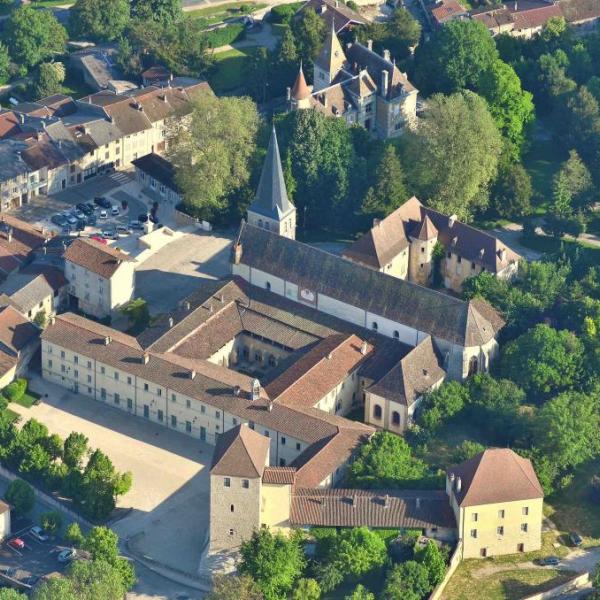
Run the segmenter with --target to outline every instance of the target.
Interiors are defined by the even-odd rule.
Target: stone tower
[[[317,92],[325,88],[329,87],[338,74],[344,67],[346,63],[346,57],[340,42],[335,32],[334,25],[332,22],[332,27],[328,34],[323,48],[320,54],[314,63],[314,73],[313,92]]]
[[[311,88],[307,85],[302,66],[302,62],[301,61],[298,74],[295,82],[290,92],[290,110],[307,109],[311,107]]]
[[[438,231],[429,217],[426,214],[422,221],[415,226],[413,233],[410,237],[409,264],[408,280],[423,285],[429,285],[433,269],[433,253],[438,236]]]
[[[248,223],[277,233],[282,236],[295,239],[296,221],[296,208],[288,199],[275,129],[273,128],[256,195],[247,212]]]
[[[261,496],[263,471],[268,467],[270,442],[268,438],[250,429],[245,423],[221,434],[217,441],[210,473],[210,553],[231,551],[239,547],[243,541],[250,538],[254,530],[259,528],[261,523]]]

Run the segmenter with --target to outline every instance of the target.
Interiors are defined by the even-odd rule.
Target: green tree
[[[95,560],[91,561],[74,561],[70,567],[68,573],[68,579],[72,584],[76,597],[82,600],[96,600],[100,598],[104,600],[122,600],[127,589],[123,582],[120,574],[117,568],[105,561],[101,560]]]
[[[22,75],[31,67],[64,51],[67,39],[67,34],[65,29],[57,20],[51,11],[37,10],[26,4],[14,10],[9,14],[4,27],[4,41],[9,50],[12,60],[21,67]]]
[[[33,323],[39,327],[41,329],[45,329],[47,322],[47,316],[45,310],[42,310],[37,313],[36,314],[33,319]]]
[[[11,588],[0,588],[0,600],[27,600],[27,596]]]
[[[61,512],[55,511],[44,512],[40,517],[40,525],[49,535],[54,536],[58,534],[62,527],[63,523],[63,517]]]
[[[433,588],[443,581],[447,569],[445,560],[437,544],[433,540],[429,540],[426,546],[419,554],[419,562],[425,566],[427,570],[429,579],[429,583],[432,589]]]
[[[319,584],[315,579],[307,578],[303,578],[298,580],[294,586],[294,589],[291,596],[291,600],[319,600],[321,597],[321,590]]]
[[[456,20],[448,23],[434,34],[429,42],[419,45],[415,53],[415,74],[417,86],[426,94],[434,92],[452,93],[466,88],[475,90],[483,73],[491,70],[499,55],[494,42],[487,29],[482,23],[472,20]]]
[[[538,93],[543,101],[541,104],[553,105],[557,97],[566,95],[576,89],[576,83],[568,77],[566,72],[569,62],[567,55],[561,48],[554,52],[541,55],[538,60],[538,67],[539,74],[537,79],[538,85]]]
[[[575,150],[571,150],[567,161],[562,164],[558,175],[564,182],[568,189],[570,201],[578,205],[583,206],[587,205],[591,198],[591,193],[594,189],[591,175],[588,169]]]
[[[545,324],[538,324],[532,329],[506,345],[501,355],[500,366],[502,374],[525,390],[532,398],[548,396],[576,385],[582,373],[583,359],[583,344],[573,333],[566,330],[559,331]]]
[[[67,526],[65,534],[65,540],[71,545],[77,548],[82,548],[86,540],[85,536],[84,536],[78,523],[76,522],[72,522]]]
[[[206,600],[263,600],[263,595],[256,583],[248,576],[230,576],[218,575],[214,577],[213,586],[213,590],[206,596]]]
[[[469,440],[464,440],[453,450],[453,462],[457,464],[466,461],[484,451],[486,447],[483,444]]]
[[[249,184],[251,160],[256,148],[255,143],[260,119],[255,104],[247,98],[217,97],[210,95],[203,95],[194,102],[189,127],[179,120],[168,134],[169,141],[168,152],[176,170],[176,179],[183,192],[184,203],[190,212],[208,220],[223,216],[230,194]],[[236,127],[231,127],[231,123],[236,123]]]
[[[376,533],[365,527],[344,529],[337,538],[331,554],[330,559],[338,562],[340,570],[346,574],[357,576],[363,575],[375,568],[383,565],[387,556],[385,541]]]
[[[76,595],[76,593],[72,581],[67,578],[60,577],[56,578],[50,578],[42,583],[35,591],[33,596],[34,600],[82,600],[82,598]]]
[[[8,49],[5,44],[0,43],[0,85],[4,85],[9,81],[11,73],[10,55]]]
[[[147,21],[152,20],[167,24],[171,24],[181,19],[183,14],[180,0],[132,0],[131,5],[131,14],[141,21]]]
[[[375,595],[367,590],[362,584],[358,584],[351,594],[347,595],[344,600],[375,600]]]
[[[4,496],[5,500],[13,507],[18,514],[24,515],[30,512],[33,508],[35,499],[34,490],[28,483],[21,479],[15,479],[8,486]]]
[[[64,447],[64,443],[61,437],[57,434],[52,434],[46,438],[43,443],[43,446],[50,456],[52,460],[56,460],[62,457]]]
[[[130,16],[130,4],[128,0],[78,0],[69,12],[69,29],[73,37],[77,39],[84,39],[99,42],[113,41],[122,35],[129,22]]]
[[[241,561],[238,569],[241,574],[251,576],[256,582],[267,600],[277,600],[289,592],[301,574],[304,566],[304,558],[302,549],[296,537],[286,538],[280,533],[272,534],[267,527],[263,527],[259,530],[255,530],[250,539],[242,543],[241,550]]]
[[[361,208],[362,212],[372,217],[383,218],[387,216],[407,200],[408,194],[405,185],[405,179],[401,164],[393,144],[387,144],[384,150],[375,173],[375,181],[371,191],[367,194]]]
[[[52,95],[61,93],[63,90],[62,84],[65,79],[65,68],[62,62],[54,62],[50,63],[43,63],[39,64],[33,88],[34,94],[37,99],[43,98]]]
[[[142,298],[137,298],[130,301],[118,310],[129,320],[129,322],[132,330],[136,333],[140,333],[149,325],[150,319],[150,315],[147,302]]]
[[[403,438],[389,432],[376,432],[369,441],[361,446],[349,469],[349,485],[361,488],[391,488],[414,487],[416,480],[423,478],[426,472],[425,464],[421,461],[412,456],[411,448]]]
[[[64,450],[63,461],[70,469],[79,469],[82,467],[84,458],[87,456],[89,448],[88,445],[88,438],[82,433],[73,432],[64,440]]]
[[[431,591],[432,587],[429,580],[429,574],[427,568],[422,564],[415,561],[408,561],[393,567],[387,575],[384,590],[384,597],[388,600],[422,600]]]
[[[300,16],[292,21],[292,28],[296,42],[296,47],[300,56],[308,67],[319,54],[323,46],[327,32],[324,20],[311,8],[307,8],[301,12]]]
[[[322,592],[327,592],[331,591],[340,585],[344,579],[344,575],[338,562],[327,561],[318,563],[315,568],[316,576]]]
[[[522,89],[520,79],[512,67],[498,58],[492,63],[491,68],[482,72],[476,89],[488,102],[491,114],[500,131],[508,141],[510,152],[514,158],[518,157],[524,141],[525,127],[534,120],[534,107],[532,94]]]
[[[92,453],[83,473],[81,484],[81,489],[78,499],[85,514],[94,519],[101,519],[106,518],[115,507],[115,482],[118,475],[111,461],[104,453],[97,449]]]
[[[521,163],[508,163],[500,168],[497,181],[494,185],[492,197],[495,211],[502,217],[511,218],[520,217],[531,214],[531,199],[533,191],[531,179],[528,173]]]
[[[433,431],[439,427],[463,409],[469,398],[468,388],[456,381],[449,381],[430,393],[426,394],[423,403],[418,419],[419,423],[429,431]]]
[[[381,54],[384,49],[389,50],[392,56],[399,60],[408,58],[412,48],[418,43],[421,33],[421,24],[413,18],[409,11],[399,6],[385,23],[375,22],[358,27],[355,31],[359,41],[365,44],[368,40],[372,40],[374,50]]]
[[[36,443],[26,449],[19,466],[19,471],[22,473],[28,473],[39,476],[40,475],[47,471],[51,463],[51,457],[41,444]]]
[[[595,394],[585,394],[580,392],[570,391],[561,394],[545,403],[541,409],[536,420],[534,443],[536,447],[544,455],[548,457],[561,469],[576,466],[600,454],[600,398]]]
[[[408,135],[403,159],[411,182],[410,186],[419,197],[428,198],[430,207],[447,214],[456,214],[460,219],[469,220],[474,211],[486,207],[488,198],[488,186],[495,176],[502,147],[501,137],[484,100],[472,92],[465,91],[451,96],[434,95],[429,101],[428,108],[417,131]]]

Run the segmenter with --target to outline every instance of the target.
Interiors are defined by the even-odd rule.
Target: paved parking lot
[[[101,448],[111,459],[118,470],[133,472],[133,486],[131,491],[119,500],[118,506],[132,511],[111,526],[123,538],[136,535],[136,548],[158,561],[193,574],[198,566],[208,523],[208,470],[205,466],[210,464],[213,448],[185,435],[130,415],[106,405],[74,394],[34,376],[31,380],[31,389],[44,394],[43,401],[30,409],[11,405],[25,420],[33,417],[45,424],[50,431],[64,438],[72,431],[82,432],[89,438],[90,446]]]
[[[157,252],[142,263],[136,271],[136,297],[142,297],[148,302],[150,311],[153,315],[167,312],[175,307],[178,302],[197,289],[205,279],[217,279],[230,274],[230,247],[234,231],[206,233],[202,232],[185,234]]]

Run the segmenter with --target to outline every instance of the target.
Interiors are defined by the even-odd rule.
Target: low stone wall
[[[567,591],[584,586],[589,582],[589,573],[585,572],[570,579],[564,583],[549,590],[528,596],[521,600],[544,600],[558,596]]]
[[[449,566],[445,576],[442,582],[435,587],[428,600],[441,600],[444,589],[450,580],[461,561],[462,547],[462,540],[459,540],[449,562]]]
[[[192,225],[201,229],[204,231],[212,231],[212,226],[209,222],[195,218],[175,208],[173,212],[176,225],[180,227],[184,227]]]
[[[64,513],[84,527],[92,528],[93,524],[88,521],[74,511],[70,509],[60,502],[44,492],[33,486],[32,486],[35,496],[47,505],[51,506]],[[0,476],[10,481],[13,481],[19,478],[18,476],[1,466],[0,467]]]

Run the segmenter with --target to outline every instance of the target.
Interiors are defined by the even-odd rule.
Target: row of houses
[[[20,206],[39,194],[49,195],[78,184],[98,174],[128,167],[134,160],[152,153],[162,153],[165,149],[167,119],[172,116],[182,117],[191,110],[191,102],[201,94],[213,94],[207,82],[185,80],[181,85],[176,78],[168,86],[143,88],[120,95],[106,89],[78,100],[64,95],[56,95],[30,103],[21,103],[14,107],[0,111],[0,212]]]

